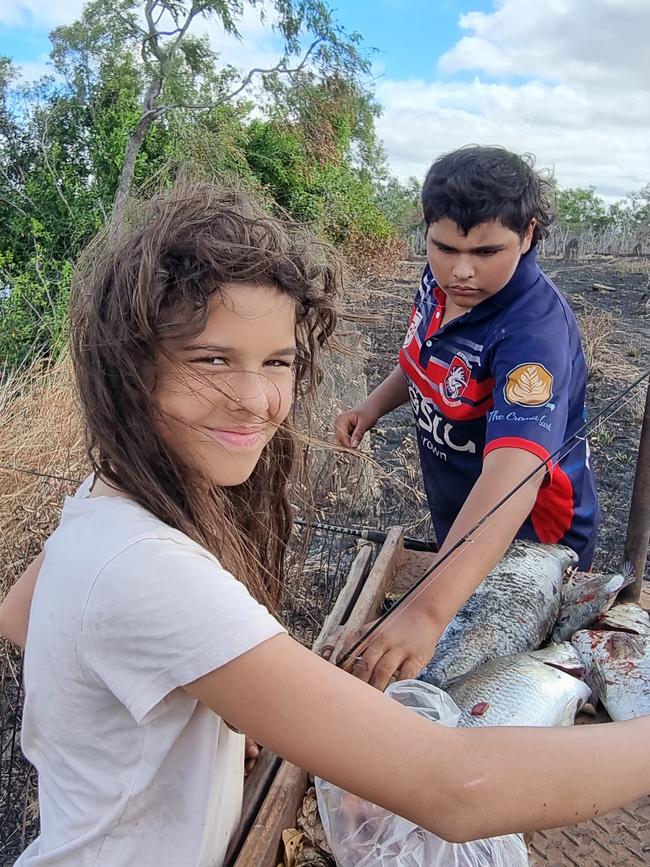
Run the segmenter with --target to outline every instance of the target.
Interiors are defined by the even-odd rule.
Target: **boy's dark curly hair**
[[[451,219],[465,235],[478,224],[496,220],[522,237],[532,219],[536,221],[533,244],[545,236],[554,218],[554,190],[552,182],[533,169],[534,161],[530,155],[519,156],[502,147],[469,145],[439,157],[433,164],[426,175],[421,196],[426,226],[443,218]]]

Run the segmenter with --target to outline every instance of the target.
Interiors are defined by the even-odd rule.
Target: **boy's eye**
[[[493,249],[488,249],[486,250],[481,250],[477,251],[479,256],[483,257],[487,257],[495,255],[497,251]]]

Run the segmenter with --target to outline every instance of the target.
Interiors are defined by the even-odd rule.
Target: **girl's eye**
[[[275,359],[265,363],[269,366],[280,368],[292,368],[295,362],[286,361],[286,360]]]
[[[199,358],[194,360],[194,363],[198,363],[205,364],[209,366],[216,367],[224,366],[228,363],[226,361],[223,357],[213,356],[209,356],[207,357]]]

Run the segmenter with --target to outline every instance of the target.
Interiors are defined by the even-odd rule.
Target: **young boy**
[[[342,414],[336,420],[336,439],[342,446],[357,447],[363,436],[381,417],[410,399],[414,413],[424,484],[436,534],[443,555],[535,468],[540,470],[465,544],[456,551],[427,590],[388,626],[356,661],[355,673],[382,689],[397,670],[402,678],[414,676],[429,659],[444,628],[497,562],[515,537],[571,546],[579,556],[581,569],[590,568],[598,521],[598,503],[586,440],[570,441],[567,457],[548,458],[584,423],[586,368],[576,319],[561,294],[536,263],[536,244],[551,222],[551,188],[524,159],[501,148],[469,146],[438,158],[429,170],[421,194],[427,230],[427,262],[396,368],[361,405]]]

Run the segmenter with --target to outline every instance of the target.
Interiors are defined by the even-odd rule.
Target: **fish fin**
[[[633,565],[630,561],[626,559],[623,563],[621,571],[623,578],[624,584],[623,582],[622,587],[625,587],[634,582],[635,578],[636,578]]]

